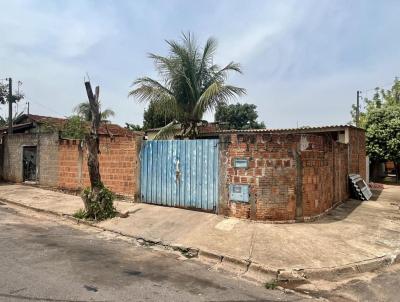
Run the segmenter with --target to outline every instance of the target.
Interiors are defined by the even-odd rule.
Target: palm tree
[[[198,126],[202,121],[205,111],[212,110],[219,104],[225,104],[232,98],[245,94],[245,89],[225,84],[230,71],[241,73],[241,69],[239,64],[232,62],[222,68],[212,62],[215,53],[217,44],[213,38],[209,38],[203,48],[199,48],[191,33],[183,35],[181,43],[174,41],[166,41],[169,46],[169,55],[165,57],[154,54],[149,54],[150,58],[154,60],[156,69],[162,81],[155,80],[149,77],[141,77],[133,82],[134,89],[128,93],[140,102],[158,103],[157,107],[174,112],[176,119],[162,128],[156,136],[156,139],[161,139],[176,133],[176,125],[180,123],[180,136],[194,138],[198,135]]]
[[[8,124],[8,118],[9,117],[5,118],[2,116],[0,116],[0,127],[6,127]],[[19,112],[21,113],[16,112],[13,117],[12,119],[13,123],[14,124],[16,120],[20,118],[24,113],[25,112]]]
[[[87,121],[91,121],[92,119],[92,114],[90,108],[90,106],[88,102],[83,102],[79,104],[78,104],[73,110],[76,114],[84,120]],[[100,112],[102,122],[106,122],[108,121],[110,117],[114,117],[115,116],[115,112],[113,110],[109,109],[105,109],[105,110]]]

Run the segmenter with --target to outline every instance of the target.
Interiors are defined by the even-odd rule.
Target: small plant
[[[277,285],[278,287],[276,280],[275,280],[265,283],[265,288],[268,289],[272,290],[276,289]]]
[[[113,204],[115,197],[114,193],[113,193],[101,183],[97,187],[96,193],[89,187],[84,190],[82,194],[82,199],[84,200],[85,208],[86,218],[97,220],[103,220],[115,217],[118,213],[116,209]]]
[[[55,132],[59,130],[57,126],[47,120],[43,120],[40,129],[43,132]]]
[[[61,136],[62,138],[71,139],[83,139],[87,133],[87,128],[86,130],[85,122],[78,116],[72,116],[67,119],[67,120],[61,132]]]
[[[86,217],[86,212],[85,210],[81,208],[82,209],[80,209],[73,214],[73,218],[74,217],[78,219],[85,219]]]

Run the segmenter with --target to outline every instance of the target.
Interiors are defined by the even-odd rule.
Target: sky
[[[350,109],[356,98],[356,91],[361,89],[363,97],[371,97],[375,86],[388,86],[396,76],[400,76],[400,1],[340,0],[257,1],[253,0],[149,1],[105,1],[101,0],[61,1],[38,1],[0,0],[0,80],[11,76],[15,83],[22,81],[21,89],[26,97],[18,106],[19,111],[26,110],[26,101],[30,102],[30,113],[63,117],[71,115],[73,106],[87,99],[84,87],[84,78],[88,74],[93,86],[99,85],[103,108],[111,108],[117,113],[112,121],[122,125],[126,122],[142,124],[144,106],[128,96],[132,82],[140,76],[157,77],[153,63],[148,57],[149,52],[168,56],[168,50],[165,40],[179,40],[182,32],[192,32],[201,45],[212,35],[219,43],[214,63],[221,65],[234,61],[241,63],[243,74],[231,75],[227,82],[247,89],[247,94],[234,102],[256,103],[260,120],[265,122],[268,128],[280,128],[345,124],[350,121]],[[209,112],[204,117],[213,122],[213,113]],[[4,105],[0,110],[0,115],[7,115]]]

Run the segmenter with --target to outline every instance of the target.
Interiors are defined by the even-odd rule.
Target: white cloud
[[[192,30],[202,43],[212,34],[220,43],[215,61],[222,65],[234,59],[243,65],[244,75],[233,76],[229,81],[248,90],[248,95],[241,100],[257,104],[260,116],[271,127],[294,127],[298,121],[302,124],[327,124],[348,121],[348,112],[356,90],[386,83],[399,74],[400,62],[397,57],[400,50],[400,42],[394,38],[400,27],[396,14],[400,6],[395,3],[356,2],[312,0],[292,1],[208,1],[198,2],[174,1],[170,2],[124,1],[10,1],[0,0],[0,78],[10,76],[24,82],[23,89],[32,101],[31,108],[35,113],[68,115],[76,103],[85,99],[82,81],[87,71],[95,85],[100,84],[105,107],[113,107],[117,114],[116,120],[121,123],[126,121],[140,123],[144,107],[127,98],[130,83],[137,77],[143,75],[154,75],[153,64],[146,57],[147,51],[166,55],[167,49],[164,39],[179,38],[181,31]]]
[[[67,2],[65,6],[58,2],[54,2],[52,6],[48,7],[46,5],[40,6],[46,2],[36,2],[16,1],[2,4],[0,14],[0,35],[2,38],[2,53],[27,52],[25,53],[39,52],[46,56],[52,55],[61,58],[68,58],[81,56],[87,53],[88,50],[102,40],[112,35],[118,33],[111,14],[106,14],[101,10],[102,6],[92,6],[85,2],[80,2],[76,5],[77,2]]]

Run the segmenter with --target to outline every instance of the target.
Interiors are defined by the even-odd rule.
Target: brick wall
[[[226,171],[223,175],[223,181],[226,187],[221,189],[224,195],[219,205],[219,213],[240,218],[249,218],[257,220],[291,220],[295,218],[296,202],[296,149],[298,137],[291,135],[261,134],[233,134],[228,137],[222,138],[222,144],[221,153]],[[229,184],[246,184],[250,185],[250,202],[246,203],[230,201],[229,198],[228,188]],[[234,158],[246,158],[249,162],[249,168],[234,168]]]
[[[103,183],[107,186],[114,192],[119,194],[132,196],[136,194],[138,171],[138,139],[134,137],[116,137],[112,138],[106,137],[101,137],[100,142],[100,148],[101,154],[99,155],[100,171]],[[58,186],[62,188],[77,190],[90,185],[87,164],[87,150],[78,140],[60,140],[59,149],[59,181]]]
[[[348,173],[349,175],[348,167],[348,163],[349,145],[342,143],[335,143],[334,146],[334,187],[334,203],[346,200],[350,197],[349,190]]]
[[[3,169],[4,153],[4,142],[5,138],[1,136],[0,137],[0,141],[1,139],[0,144],[0,181],[4,180],[3,175]]]
[[[81,170],[83,152],[80,143],[81,145],[81,140],[59,140],[59,161],[58,166],[59,168],[58,187],[68,189],[75,190],[83,188],[83,184],[81,178],[82,173]]]
[[[56,186],[58,182],[58,171],[57,167],[58,157],[58,135],[53,133],[25,133],[21,134],[14,134],[10,137],[5,136],[3,144],[3,179],[7,181],[16,182],[23,182],[23,146],[37,146],[37,176],[40,184],[48,186]]]
[[[366,179],[366,154],[365,135],[365,131],[361,129],[353,128],[349,128],[349,173],[360,174],[362,178]]]
[[[303,212],[303,217],[311,217],[319,214],[331,208],[337,203],[346,200],[349,196],[347,175],[348,177],[348,145],[334,141],[327,137],[321,136],[324,141],[321,149],[317,150],[305,150],[301,152],[302,164],[302,183],[303,188],[302,192]]]
[[[311,217],[318,215],[331,208],[337,203],[349,198],[347,178],[349,166],[349,145],[334,141],[331,135],[324,133],[318,134],[289,134],[267,133],[260,134],[250,133],[243,134],[235,133],[220,136],[221,143],[220,166],[221,183],[220,187],[221,197],[218,209],[220,214],[242,218],[247,218],[257,220],[282,220],[286,221]],[[229,198],[229,184],[244,184],[249,185],[250,197],[249,203],[233,201]],[[249,163],[248,168],[234,168],[234,158],[247,158]],[[365,161],[365,155],[354,153],[353,158],[357,155],[357,168],[362,169],[361,161]],[[362,136],[358,133],[360,142],[356,150],[362,153]]]

